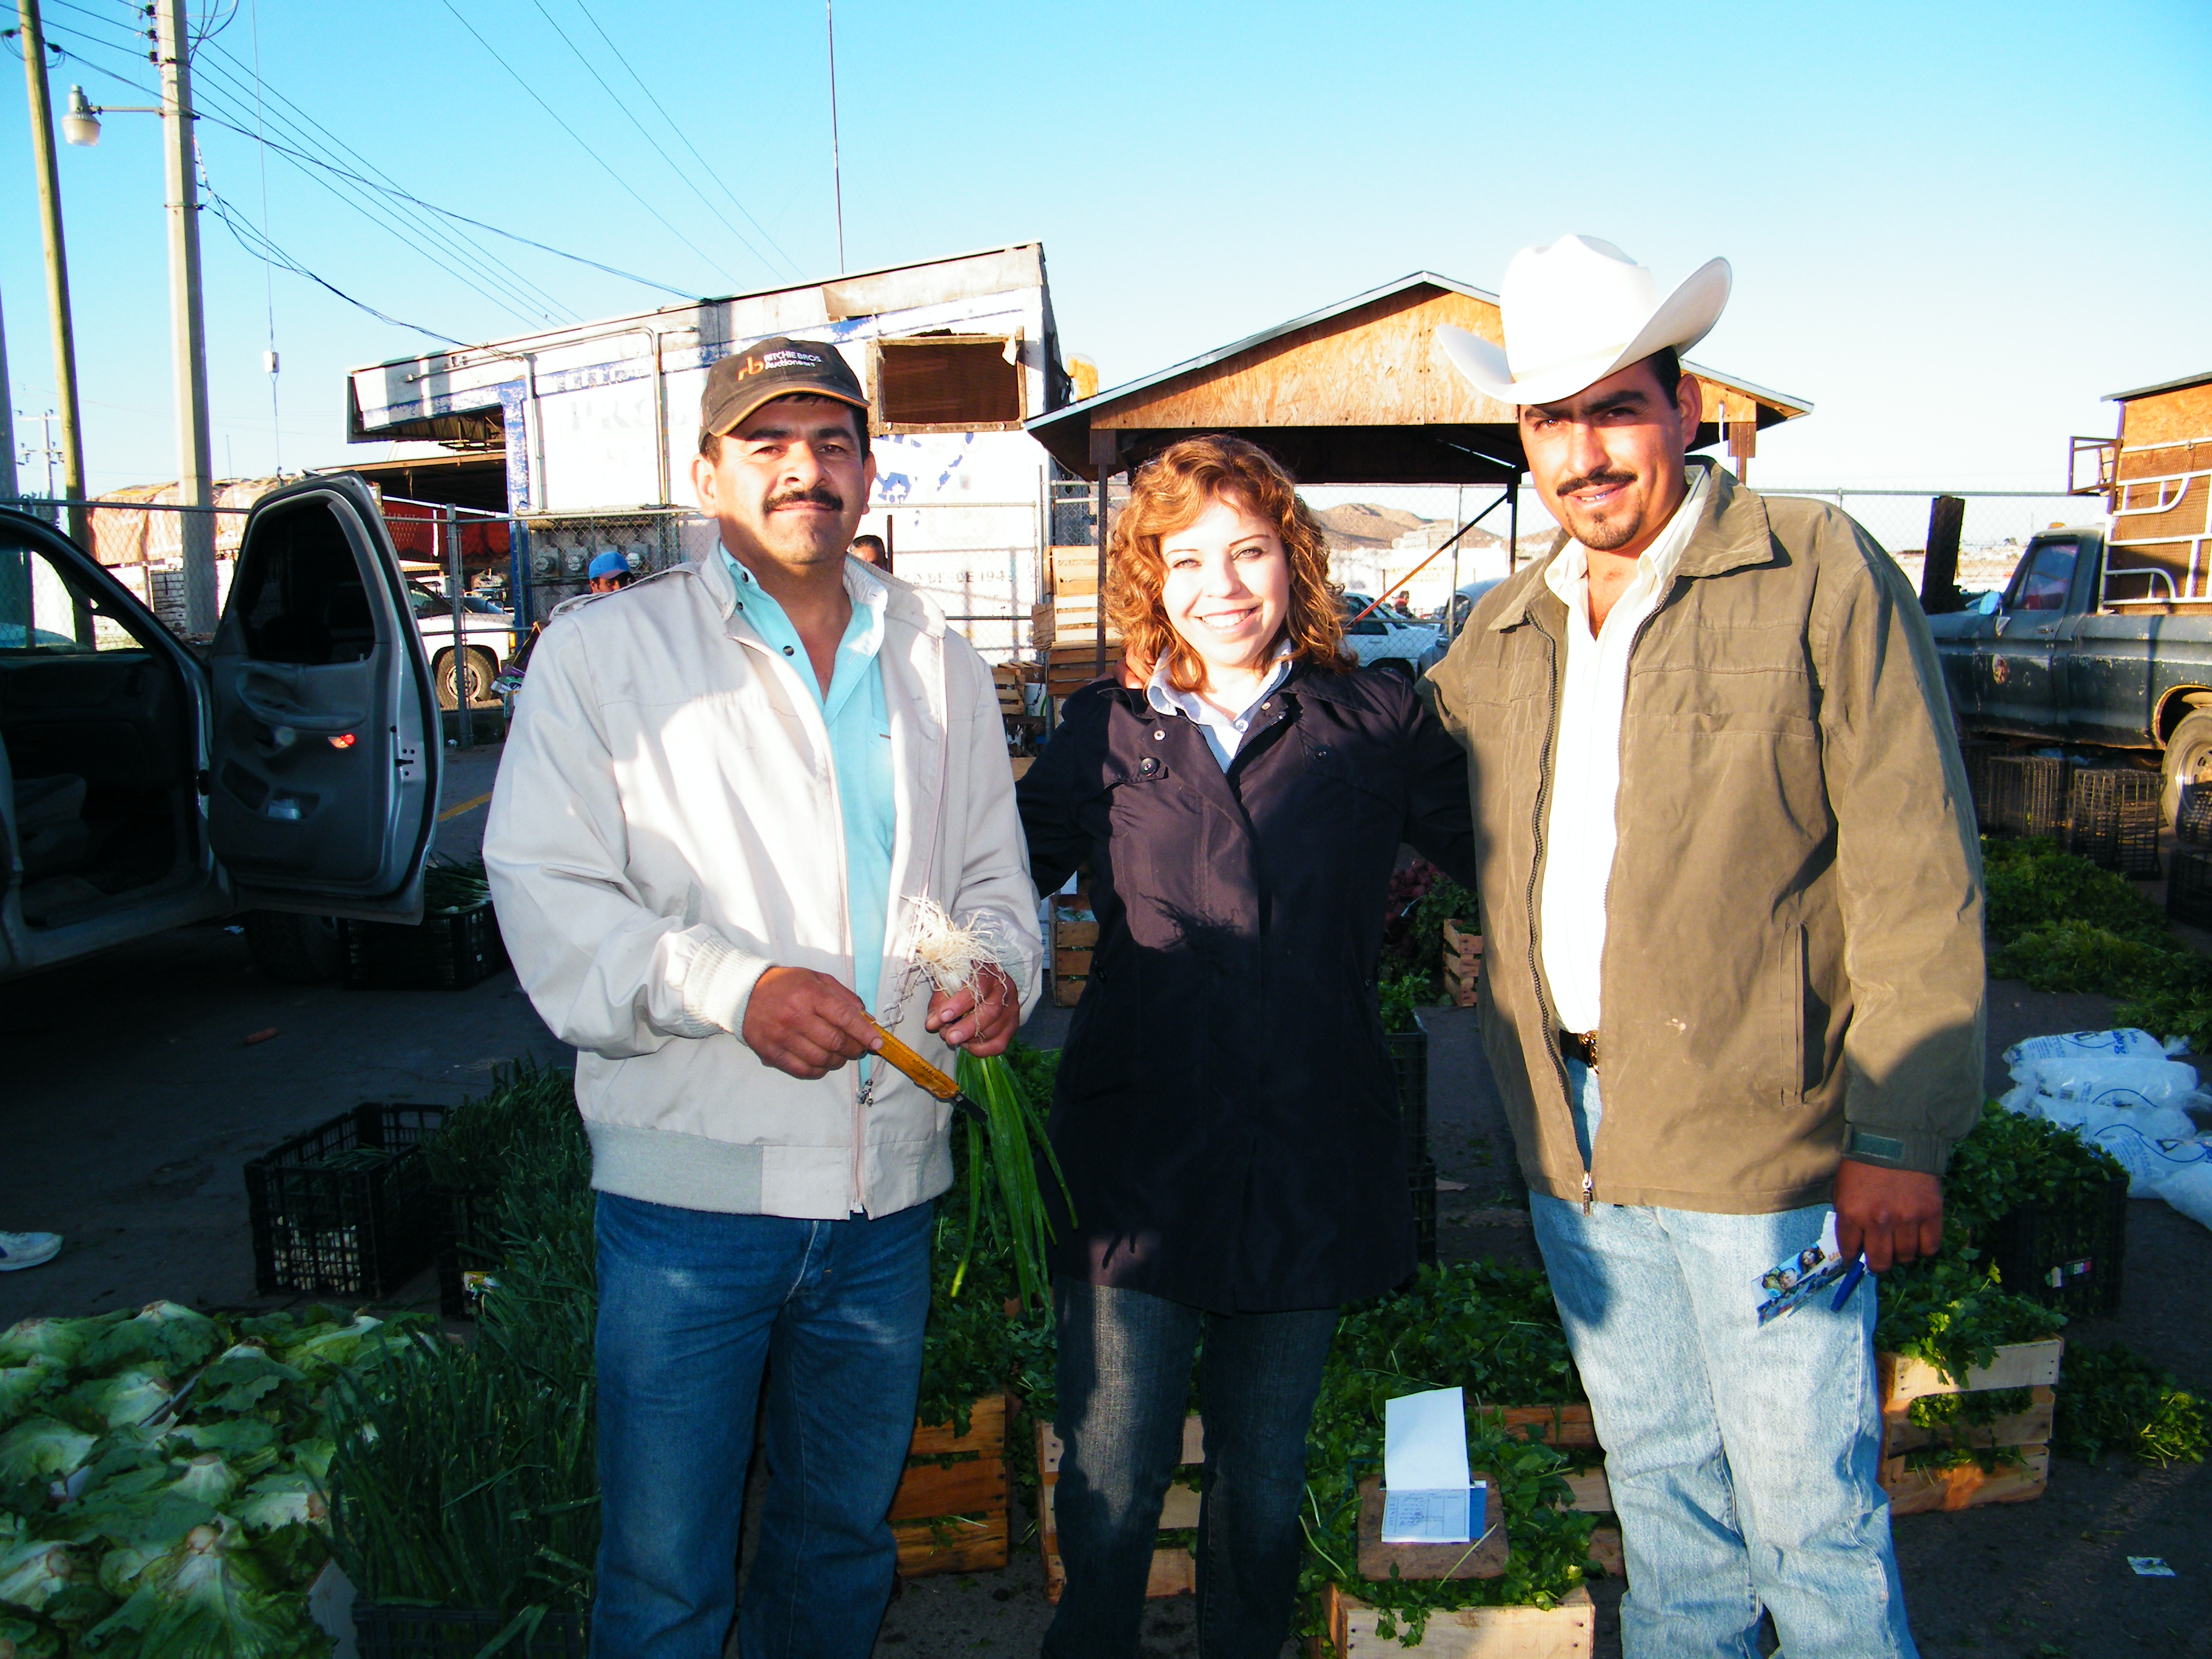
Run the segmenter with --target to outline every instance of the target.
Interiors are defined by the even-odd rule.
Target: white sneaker
[[[51,1260],[58,1254],[63,1242],[61,1235],[46,1232],[16,1233],[0,1231],[0,1272],[9,1272],[35,1267]]]

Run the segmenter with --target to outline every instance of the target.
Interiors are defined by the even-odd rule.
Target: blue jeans
[[[1047,1659],[1133,1659],[1137,1653],[1148,1575],[1166,1490],[1179,1461],[1194,1358],[1204,1336],[1200,1378],[1206,1462],[1197,1547],[1198,1639],[1200,1659],[1277,1659],[1285,1637],[1304,1546],[1297,1514],[1304,1494],[1306,1435],[1338,1315],[1336,1309],[1218,1316],[1135,1290],[1097,1286],[1062,1277],[1054,1282],[1058,1338],[1056,1431],[1064,1446],[1054,1507],[1066,1584],[1042,1650]]]
[[[598,1198],[598,1452],[605,1519],[591,1640],[593,1659],[720,1659],[736,1604],[739,1529],[764,1366],[769,1487],[739,1626],[744,1659],[862,1659],[870,1653],[892,1588],[896,1549],[886,1519],[912,1437],[927,1301],[931,1205],[880,1218],[823,1221],[688,1211],[604,1194]]]
[[[1878,1484],[1880,1423],[1873,1349],[1876,1282],[1863,1278],[1841,1311],[1825,1295],[1762,1328],[1755,1321],[1759,1276],[1820,1237],[1828,1205],[1756,1216],[1599,1204],[1585,1217],[1579,1204],[1531,1194],[1533,1227],[1607,1456],[1606,1471],[1623,1534],[1629,1589],[1620,1612],[1625,1659],[1751,1659],[1762,1606],[1771,1613],[1789,1659],[1915,1659],[1892,1546],[1887,1502]],[[1596,1077],[1568,1062],[1592,1136],[1601,1112]]]

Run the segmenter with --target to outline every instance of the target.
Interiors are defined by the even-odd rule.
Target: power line
[[[342,301],[391,325],[405,329],[453,347],[468,349],[470,343],[391,315],[346,293],[288,254],[242,220],[234,209],[203,176],[203,182],[219,217],[246,252],[253,257],[270,260],[321,287]]]
[[[729,188],[717,168],[698,150],[661,100],[652,91],[583,1],[574,0],[579,12],[585,17],[653,107],[728,200],[786,263],[794,275],[803,276],[804,271]]]
[[[771,274],[775,274],[774,263],[729,219],[645,126],[626,101],[617,94],[582,50],[555,19],[541,0],[532,0],[532,3],[617,109],[698,199]]]
[[[484,38],[448,0],[441,2],[461,25],[550,118],[635,200],[707,264],[734,286],[735,280],[645,199],[617,171],[586,143],[583,138]]]

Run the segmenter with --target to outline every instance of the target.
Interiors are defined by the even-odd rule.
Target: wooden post
[[[1955,495],[1940,495],[1932,497],[1921,587],[1921,599],[1923,612],[1930,615],[1953,612],[1961,608],[1962,602],[1956,580],[1965,501]]]
[[[1091,455],[1098,470],[1096,532],[1097,552],[1094,611],[1096,621],[1096,653],[1094,675],[1103,677],[1106,666],[1105,599],[1109,566],[1109,514],[1110,480],[1118,456],[1118,434],[1112,430],[1092,429],[1090,435]]]

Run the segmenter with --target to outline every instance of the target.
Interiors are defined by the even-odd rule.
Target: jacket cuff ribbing
[[[709,936],[695,953],[684,981],[684,996],[686,1014],[708,1027],[742,1037],[743,1024],[751,994],[760,977],[772,964],[764,958],[745,952],[720,937]]]
[[[1877,1167],[1927,1174],[1940,1177],[1945,1171],[1954,1141],[1949,1138],[1929,1133],[1894,1132],[1868,1126],[1850,1125],[1846,1133],[1844,1158]]]

